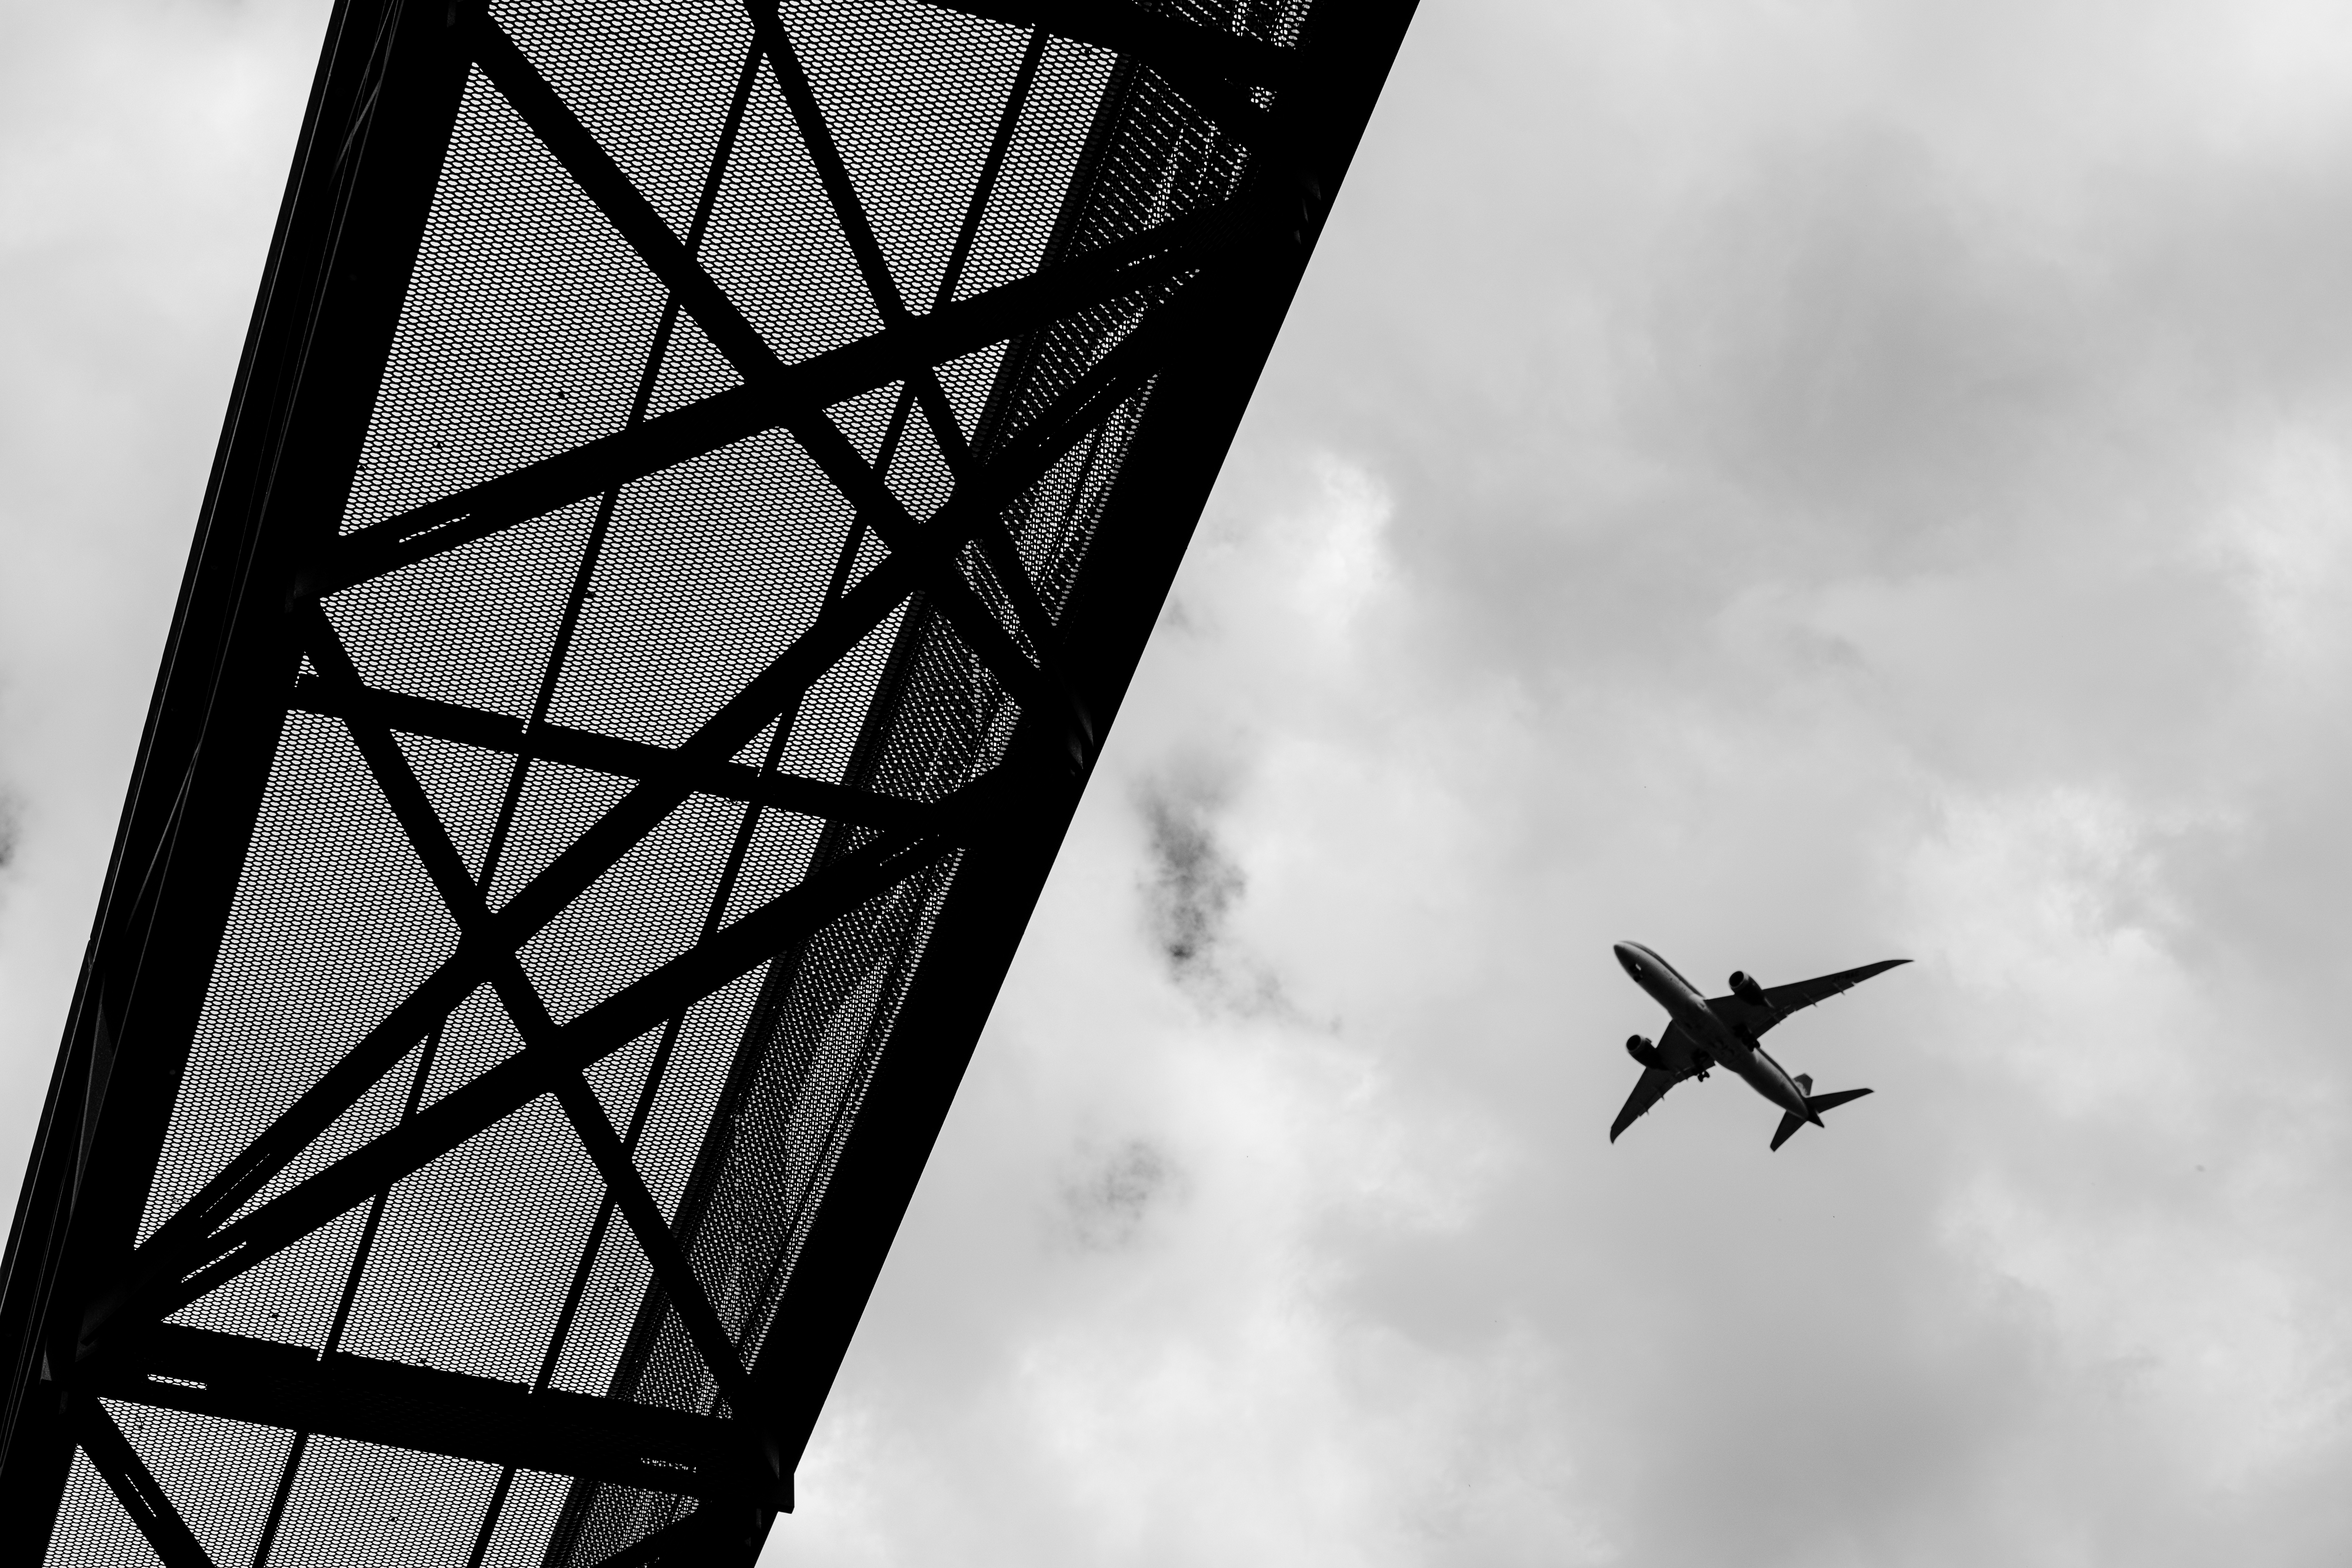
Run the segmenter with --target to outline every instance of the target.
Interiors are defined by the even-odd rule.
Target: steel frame
[[[265,1559],[305,1444],[315,1434],[671,1491],[704,1505],[604,1566],[750,1559],[791,1476],[1410,15],[1410,0],[1318,7],[1296,47],[1276,47],[1118,0],[952,0],[951,8],[1032,29],[1026,77],[1050,32],[1118,51],[1157,72],[1253,153],[1244,194],[1203,214],[954,299],[979,217],[1005,156],[1008,113],[961,224],[944,283],[919,310],[903,298],[773,0],[749,0],[754,47],[735,115],[755,71],[780,89],[810,151],[882,324],[878,331],[795,364],[781,360],[697,257],[724,144],[692,225],[676,234],[481,5],[347,0],[335,14],[95,928],[22,1197],[0,1289],[0,1518],[10,1540],[44,1540],[78,1446],[170,1568],[210,1568],[210,1559],[102,1401],[220,1415],[299,1433],[262,1532]],[[768,430],[782,429],[856,509],[854,534],[816,621],[673,749],[548,721],[548,692],[586,587],[585,563],[530,719],[370,688],[321,604],[335,594],[579,500],[601,505],[590,558],[621,488]],[[657,342],[626,428],[337,538],[311,522],[347,485],[458,100],[478,67],[667,289],[662,339],[689,318],[739,373],[742,384],[657,416],[646,416]],[[373,1361],[338,1349],[358,1262],[323,1355],[167,1321],[175,1311],[340,1216],[366,1207],[362,1262],[391,1186],[541,1095],[552,1095],[606,1186],[594,1235],[618,1216],[648,1260],[721,1393],[720,1414],[695,1415],[562,1392],[548,1385],[563,1331],[533,1387]],[[828,922],[908,882],[929,877],[946,889],[933,936],[912,976],[893,1037],[921,1044],[882,1054],[763,1344],[747,1365],[631,1156],[646,1116],[616,1128],[584,1070],[650,1029],[664,1052],[688,1006],[788,953]],[[158,1230],[132,1245],[278,728],[290,710],[331,717],[348,732],[461,933],[457,951]],[[1004,762],[937,802],[923,803],[738,762],[737,755],[844,655],[905,605],[944,619],[1022,716]],[[803,814],[838,827],[821,863],[798,885],[730,921],[724,877],[698,941],[683,954],[559,1023],[520,961],[527,943],[691,794]],[[395,733],[436,737],[631,781],[593,828],[495,910],[431,806]],[[1004,523],[1004,509],[1149,388],[1149,414],[1119,470],[1102,531],[1059,618],[1046,612]],[[520,1028],[526,1048],[257,1205],[253,1200],[446,1019],[487,985]],[[1009,364],[1053,326],[1117,300],[1149,301],[1142,321],[1039,416],[968,444],[937,368],[980,347],[1014,344]],[[881,477],[912,408],[940,436],[953,498],[919,523]],[[903,382],[879,461],[868,461],[824,413],[843,398]],[[852,586],[847,567],[866,533],[887,557]]]

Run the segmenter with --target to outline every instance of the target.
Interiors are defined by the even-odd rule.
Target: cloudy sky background
[[[770,1563],[878,1565],[2340,1563],[2352,1552],[2352,1057],[2344,1051],[2352,563],[2352,17],[2322,4],[1426,1],[810,1454]],[[0,767],[14,853],[0,880],[0,1192],[12,1200],[73,980],[319,40],[319,4],[0,4]],[[1774,983],[1893,955],[1918,961],[1774,1036],[1790,1068],[1879,1094],[1768,1155],[1773,1112],[1734,1082],[1682,1088],[1612,1149],[1604,1131],[1635,1074],[1619,1042],[1660,1020],[1608,955],[1631,935],[1711,984],[1736,965]]]

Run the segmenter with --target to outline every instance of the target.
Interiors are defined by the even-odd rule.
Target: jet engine
[[[1752,1006],[1769,1010],[1763,989],[1758,982],[1743,972],[1734,972],[1729,978],[1729,987],[1734,995]]]
[[[1654,1068],[1660,1066],[1656,1052],[1652,1041],[1637,1034],[1629,1037],[1626,1043],[1627,1053],[1638,1063],[1646,1068]]]

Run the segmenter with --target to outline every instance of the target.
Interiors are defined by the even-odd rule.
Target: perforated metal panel
[[[1089,4],[497,0],[482,6],[348,4],[336,15],[86,972],[10,1248],[0,1326],[13,1352],[0,1511],[55,1564],[624,1563],[747,1557],[790,1497],[790,1476],[1410,9],[1303,0]]]

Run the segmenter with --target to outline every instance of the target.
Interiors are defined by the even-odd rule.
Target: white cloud
[[[1392,586],[1394,568],[1386,552],[1384,535],[1394,504],[1371,475],[1329,456],[1320,454],[1312,466],[1318,490],[1312,504],[1282,522],[1285,543],[1271,564],[1289,581],[1301,610],[1333,641],[1344,638],[1381,594]]]
[[[1916,1563],[2341,1562],[2352,1195],[2352,1076],[2340,1049],[2345,882],[2347,462],[2338,431],[2352,373],[2352,37],[2329,7],[2284,0],[1810,7],[1470,0],[1424,7],[804,1467],[776,1561]],[[321,9],[125,4],[0,21],[0,774],[25,802],[20,869],[0,890],[0,1005],[20,1152],[69,988],[306,83]],[[1733,1084],[1683,1089],[1613,1148],[1603,1132],[1633,1074],[1616,1042],[1657,1020],[1606,957],[1615,937],[1652,939],[1694,971],[1785,976],[1904,953],[1921,960],[1773,1037],[1785,1060],[1879,1094],[1769,1155],[1769,1110]],[[1175,800],[1216,875],[1195,901],[1211,980],[1172,969],[1150,900],[1167,868],[1138,803]]]
[[[2213,517],[2208,545],[2221,569],[2236,580],[2253,616],[2273,681],[2286,682],[2294,699],[2328,700],[2337,693],[2348,637],[2340,609],[2352,572],[2352,464],[2333,416],[2324,425],[2283,425],[2269,431],[2246,461],[2247,474]]]
[[[2163,826],[2142,821],[2127,800],[2063,786],[2020,797],[1949,801],[1939,828],[1911,851],[1909,933],[1921,952],[1946,970],[1954,993],[1975,1016],[1961,1047],[1980,1061],[1999,1061],[2015,1078],[2017,1092],[2038,1096],[2065,1116],[2153,1116],[2175,1124],[2195,1121],[2242,1053],[2211,1046],[2227,1023],[2210,1010],[2208,994],[2168,951],[2166,931],[2184,918],[2162,883],[2157,858]]]
[[[2066,1214],[1990,1176],[1955,1195],[1946,1218],[1950,1239],[1995,1281],[2005,1282],[2028,1299],[2014,1304],[1989,1292],[1985,1304],[1992,1311],[2025,1310],[2045,1321],[2059,1348],[2061,1375],[2110,1382],[2124,1393],[2121,1417],[2151,1432],[2191,1486],[2227,1497],[2310,1470],[2318,1456],[2343,1454],[2352,1406],[2352,1308],[2294,1264],[2301,1247],[2327,1243],[2241,1204],[2200,1215],[2192,1205]]]

